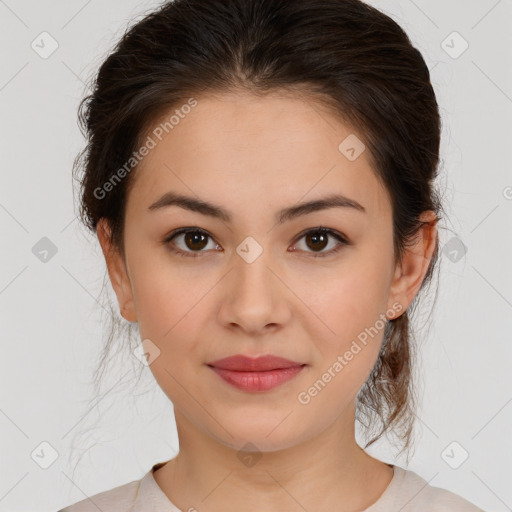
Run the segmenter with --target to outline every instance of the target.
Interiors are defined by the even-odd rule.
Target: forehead
[[[364,138],[332,112],[311,97],[283,92],[257,96],[245,91],[195,96],[196,106],[181,110],[177,105],[154,121],[148,133],[155,144],[136,169],[130,202],[139,207],[147,206],[164,192],[175,190],[233,205],[233,210],[249,202],[255,207],[273,203],[286,205],[323,196],[329,193],[340,193],[363,204],[370,213],[382,214],[389,209],[389,199],[386,191],[374,173],[368,148],[364,149]],[[355,148],[356,152],[346,153],[350,146]],[[168,121],[177,110],[179,115],[174,115],[172,124]]]

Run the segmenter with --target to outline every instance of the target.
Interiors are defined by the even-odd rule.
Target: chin
[[[255,423],[251,423],[246,420],[239,419],[233,422],[228,422],[226,417],[222,424],[226,430],[220,427],[215,429],[215,434],[211,435],[219,442],[232,449],[237,451],[258,452],[275,452],[288,449],[300,443],[304,434],[303,432],[294,432],[285,426],[286,420],[283,423],[283,416],[277,421],[273,420],[261,421]],[[295,420],[289,427],[297,427],[297,423]],[[227,432],[232,433],[231,437]]]

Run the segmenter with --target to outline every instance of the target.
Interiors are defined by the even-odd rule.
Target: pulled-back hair
[[[244,90],[263,97],[268,92],[285,91],[315,98],[355,130],[366,146],[373,170],[390,195],[393,215],[393,242],[395,261],[400,261],[407,247],[422,226],[420,213],[431,209],[441,218],[442,205],[434,186],[439,160],[441,121],[427,65],[402,28],[389,16],[358,0],[174,0],[163,4],[132,26],[122,37],[94,77],[91,94],[81,101],[78,118],[88,144],[75,160],[74,173],[80,185],[80,219],[94,233],[99,219],[105,218],[110,225],[112,245],[124,256],[123,229],[127,194],[137,171],[136,165],[104,195],[97,193],[121,169],[142,144],[152,126],[169,110],[205,93]],[[414,426],[416,400],[413,375],[414,337],[411,315],[417,304],[418,294],[404,313],[387,322],[382,345],[376,364],[357,397],[356,418],[363,425],[368,446],[388,432],[397,436],[404,449],[409,448]],[[102,364],[117,327],[126,322],[112,308],[113,322]],[[437,244],[420,291],[430,282],[438,257]]]

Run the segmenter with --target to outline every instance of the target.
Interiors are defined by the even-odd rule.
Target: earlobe
[[[438,241],[437,224],[437,218],[434,212],[429,210],[425,212],[420,216],[420,220],[426,223],[420,229],[413,243],[407,247],[401,261],[396,265],[395,272],[391,286],[391,291],[390,295],[391,303],[398,302],[403,306],[401,311],[405,311],[413,300],[420,288],[429,267],[431,261]]]
[[[121,314],[128,322],[136,322],[137,318],[134,303],[131,285],[124,260],[122,256],[116,248],[112,245],[111,236],[111,230],[109,225],[107,219],[103,218],[98,221],[96,229],[97,236],[106,262],[107,269],[111,283],[117,298]]]

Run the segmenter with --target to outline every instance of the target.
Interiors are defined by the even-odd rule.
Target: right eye
[[[164,239],[164,243],[168,245],[171,250],[181,256],[188,257],[198,257],[203,250],[206,244],[206,240],[211,237],[207,232],[199,228],[193,227],[188,227],[186,228],[181,228],[174,231]],[[179,239],[182,235],[182,247],[178,246],[174,239]],[[220,246],[216,243],[216,248]]]

